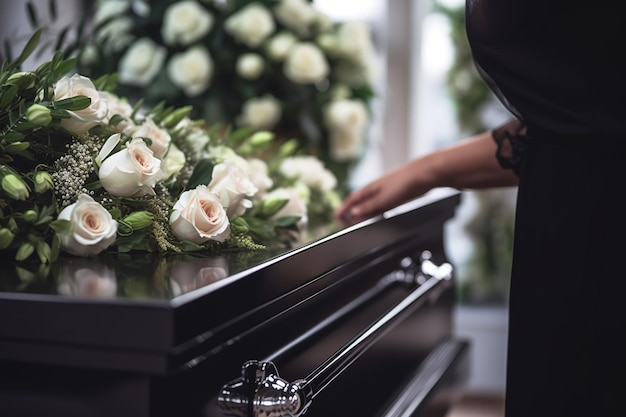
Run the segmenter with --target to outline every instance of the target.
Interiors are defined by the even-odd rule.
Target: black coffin
[[[468,375],[467,343],[452,336],[452,311],[455,301],[454,274],[444,254],[443,227],[459,203],[459,193],[443,189],[388,213],[384,217],[341,230],[333,230],[294,249],[247,253],[159,258],[142,254],[103,256],[95,260],[65,258],[46,269],[17,268],[3,259],[0,281],[0,416],[128,417],[316,416],[443,416],[457,398]]]

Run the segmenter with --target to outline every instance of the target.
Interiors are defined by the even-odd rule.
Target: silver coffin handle
[[[221,412],[226,415],[241,417],[298,417],[304,414],[314,398],[383,335],[385,331],[390,330],[397,317],[409,311],[411,307],[430,293],[443,282],[449,281],[452,277],[453,267],[448,263],[437,265],[431,261],[431,253],[425,250],[421,255],[415,281],[420,285],[393,307],[372,325],[364,330],[325,361],[304,379],[299,379],[291,383],[279,377],[278,370],[273,362],[252,360],[246,362],[242,367],[241,377],[224,385],[218,397],[218,404]]]

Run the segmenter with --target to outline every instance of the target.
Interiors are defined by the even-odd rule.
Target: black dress
[[[501,146],[499,156],[503,165],[516,170],[520,181],[517,204],[513,263],[511,278],[506,403],[506,417],[609,416],[626,415],[622,399],[626,397],[626,311],[626,299],[622,281],[626,280],[626,206],[622,201],[626,183],[626,66],[622,57],[626,44],[626,20],[616,7],[605,2],[548,0],[467,0],[467,29],[477,66],[494,91],[517,119],[505,126],[494,130],[494,136]]]

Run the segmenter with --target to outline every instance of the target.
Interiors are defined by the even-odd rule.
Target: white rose
[[[91,101],[90,105],[84,109],[75,111],[69,111],[71,118],[67,119],[62,119],[61,123],[64,128],[76,133],[82,133],[99,124],[105,120],[108,111],[106,100],[103,99],[90,78],[77,74],[70,76],[65,76],[58,81],[54,88],[54,101],[75,97],[81,95],[89,97]]]
[[[251,127],[257,130],[270,130],[274,128],[281,118],[282,112],[280,101],[271,95],[266,95],[262,97],[254,98],[249,99],[242,104],[242,112],[238,119],[238,125]]]
[[[115,297],[117,293],[117,283],[115,271],[104,264],[91,259],[74,259],[70,262],[60,262],[58,290],[59,294],[74,296],[93,298],[108,298]]]
[[[206,150],[206,146],[210,143],[210,138],[207,132],[203,129],[195,129],[189,133],[186,137],[186,142],[191,145],[192,150],[198,157],[202,157]]]
[[[347,60],[339,63],[336,68],[335,75],[340,81],[344,81],[354,85],[362,83],[372,83],[376,77],[378,77],[381,69],[379,60],[377,59],[375,49],[371,37],[369,28],[364,22],[346,22],[341,25],[337,32],[337,43],[336,52]]]
[[[179,199],[174,206],[170,219],[170,223],[173,235],[182,240],[187,240],[199,244],[211,240],[222,242],[230,235],[230,226],[227,215],[222,205],[218,196],[210,191],[206,186],[200,185],[193,190],[189,190],[182,193]]]
[[[172,4],[165,10],[161,32],[164,42],[169,45],[173,45],[177,44],[184,45],[188,45],[201,38],[207,34],[212,28],[214,19],[208,10],[195,1],[180,1],[180,2]]]
[[[334,189],[337,184],[337,179],[323,164],[319,159],[311,155],[306,155],[302,156],[298,156],[285,158],[280,165],[279,170],[285,177],[296,179],[301,181],[310,188],[317,189],[324,191],[328,191]]]
[[[228,146],[220,145],[215,145],[217,146],[212,146],[207,149],[206,156],[220,163],[227,161],[234,163],[243,169],[247,162],[246,162],[244,158],[235,151],[232,147]]]
[[[151,118],[147,118],[138,126],[131,126],[124,132],[134,138],[142,138],[150,140],[149,148],[151,149],[155,157],[162,158],[167,152],[171,142],[171,136],[166,130],[158,126]]]
[[[132,33],[133,23],[132,19],[129,17],[121,16],[101,26],[96,34],[95,39],[98,43],[102,43],[107,52],[119,52],[129,45],[134,41],[135,37]]]
[[[206,130],[202,126],[203,121],[199,120],[193,120],[188,117],[185,117],[173,128],[172,133],[177,136],[183,138],[186,148],[190,148],[190,152],[194,157],[194,159],[199,159],[203,157],[206,147],[210,141],[210,138]]]
[[[265,67],[264,59],[258,54],[254,53],[245,53],[238,57],[236,64],[236,68],[237,72],[242,78],[251,80],[256,79],[262,74]]]
[[[340,53],[338,40],[336,34],[331,32],[325,32],[318,35],[315,39],[315,41],[325,53],[329,56],[333,57],[337,57]]]
[[[255,48],[262,44],[275,30],[275,23],[271,14],[268,9],[258,3],[251,3],[226,19],[224,23],[224,30],[236,39],[251,48]]]
[[[118,115],[126,119],[126,120],[121,121],[115,126],[117,130],[122,131],[127,128],[134,122],[130,119],[133,109],[129,102],[125,98],[121,98],[111,92],[105,91],[100,91],[100,95],[107,103],[107,115],[103,122],[108,124],[113,116]]]
[[[264,160],[257,158],[250,158],[248,161],[248,174],[252,181],[255,187],[258,189],[257,196],[264,194],[268,190],[273,186],[273,181],[269,174],[269,169],[267,164]]]
[[[300,84],[315,83],[323,80],[329,74],[330,68],[329,63],[319,47],[312,43],[308,42],[295,44],[290,50],[286,58],[284,65],[284,71],[286,76],[292,81]]]
[[[226,161],[218,164],[213,168],[212,179],[208,186],[209,190],[219,196],[222,205],[226,208],[228,217],[230,218],[244,214],[246,210],[252,207],[252,202],[246,197],[253,197],[258,190],[244,170],[234,162],[230,161]]]
[[[146,195],[155,195],[154,188],[159,177],[160,167],[161,162],[158,158],[154,157],[153,153],[142,139],[136,138],[126,144],[126,148],[104,159],[98,173],[100,181],[105,190],[114,196],[119,197],[138,197]]]
[[[310,33],[310,27],[317,17],[317,13],[316,11],[307,0],[281,0],[279,4],[273,9],[278,21],[284,25],[297,33],[301,36],[308,36]]]
[[[165,179],[170,178],[175,175],[179,173],[184,166],[186,161],[186,156],[176,145],[172,143],[169,148],[167,153],[161,162],[161,173],[159,177]]]
[[[94,24],[99,25],[106,21],[115,17],[124,15],[130,6],[130,2],[126,0],[109,0],[107,1],[100,1],[94,15]]]
[[[282,31],[269,39],[266,46],[267,54],[273,61],[278,62],[283,61],[286,57],[291,47],[297,43],[297,38],[290,32]]]
[[[307,199],[302,194],[298,188],[292,187],[288,188],[278,188],[271,191],[265,195],[264,199],[274,199],[272,198],[289,199],[288,203],[280,210],[271,217],[275,219],[286,216],[299,216],[300,218],[297,224],[298,228],[301,230],[307,225],[308,221]]]
[[[365,62],[374,52],[374,47],[372,41],[369,27],[363,22],[352,21],[342,23],[337,30],[337,48],[342,55],[356,62]]]
[[[215,258],[205,258],[197,260],[175,262],[172,268],[170,275],[173,287],[173,291],[175,295],[183,294],[196,289],[228,277],[229,271],[228,263],[224,257],[217,257]]]
[[[61,248],[68,253],[77,256],[90,256],[98,254],[113,244],[115,240],[118,225],[111,215],[103,206],[96,202],[91,197],[86,194],[82,194],[78,196],[76,203],[70,205],[64,208],[58,215],[58,220],[67,220],[71,222],[71,227],[68,233],[59,233]]]
[[[166,49],[148,38],[141,38],[132,44],[119,61],[119,81],[122,83],[144,87],[148,85],[161,70],[166,58]]]
[[[362,151],[364,140],[364,132],[348,130],[331,130],[330,135],[330,155],[333,160],[338,161],[348,161],[353,160],[359,157]]]
[[[332,30],[333,26],[335,25],[335,21],[331,17],[331,16],[325,13],[318,10],[315,10],[314,24],[318,32],[322,32]]]
[[[209,85],[213,72],[213,61],[207,49],[200,46],[195,46],[184,52],[176,54],[171,58],[167,68],[168,74],[173,83],[183,90],[188,97],[192,97],[197,96],[205,92]]]
[[[331,156],[334,160],[343,161],[357,158],[360,154],[363,145],[366,127],[369,119],[367,110],[363,102],[359,100],[352,100],[344,99],[331,102],[324,111],[324,121],[330,132]]]

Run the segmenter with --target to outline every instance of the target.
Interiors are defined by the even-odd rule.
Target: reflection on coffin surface
[[[114,257],[95,260],[63,259],[52,266],[55,272],[43,279],[27,278],[4,263],[0,286],[0,373],[0,402],[4,415],[11,416],[162,416],[205,417],[242,416],[443,416],[457,398],[467,378],[467,343],[452,336],[452,311],[455,300],[454,273],[444,254],[443,228],[459,203],[459,193],[443,190],[402,206],[380,218],[329,233],[291,250],[157,259],[148,256]]]

